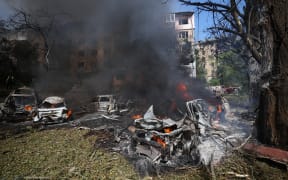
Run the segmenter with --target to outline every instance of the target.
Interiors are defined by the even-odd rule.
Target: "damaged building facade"
[[[194,16],[194,12],[177,12],[175,13],[171,13],[167,15],[166,19],[166,23],[168,27],[173,28],[175,29],[178,43],[177,47],[178,55],[179,55],[180,67],[184,69],[190,78],[191,77],[196,77],[196,61],[193,61],[192,57],[193,51],[194,38],[195,34],[194,35],[195,27]]]
[[[198,67],[203,69],[205,74],[205,78],[208,83],[211,79],[216,77],[217,67],[217,56],[219,52],[218,53],[219,50],[217,46],[218,41],[214,40],[208,40],[206,41],[199,41],[194,44],[193,45],[194,54],[194,58],[198,63]]]

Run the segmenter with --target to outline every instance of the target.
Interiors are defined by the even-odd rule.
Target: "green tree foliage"
[[[248,83],[248,66],[245,60],[238,55],[231,51],[227,51],[220,54],[219,53],[218,59],[217,76],[219,79],[221,85],[228,86],[241,86],[245,88],[247,87]]]
[[[220,80],[219,78],[213,78],[209,81],[209,85],[214,86],[216,86],[221,85]]]

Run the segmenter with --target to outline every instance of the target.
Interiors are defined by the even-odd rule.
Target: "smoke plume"
[[[121,81],[122,85],[119,91],[129,97],[141,97],[147,100],[149,104],[161,103],[172,96],[177,83],[184,80],[177,68],[178,64],[177,58],[173,50],[176,46],[176,36],[174,30],[168,27],[165,23],[165,17],[169,12],[169,6],[157,0],[87,0],[78,1],[64,0],[15,0],[9,1],[10,5],[20,8],[32,15],[37,23],[41,24],[44,28],[48,23],[50,27],[47,37],[51,50],[49,58],[51,62],[51,71],[39,73],[39,76],[35,82],[35,87],[42,90],[47,89],[54,93],[60,93],[59,90],[68,91],[75,82],[79,82],[80,86],[85,88],[85,94],[91,96],[103,93],[112,93],[116,90],[112,83],[116,80]],[[102,59],[94,62],[92,73],[83,73],[77,69],[71,70],[71,61],[74,53],[76,58],[79,49],[83,49],[83,54],[91,53],[96,48],[95,54],[102,54]]]

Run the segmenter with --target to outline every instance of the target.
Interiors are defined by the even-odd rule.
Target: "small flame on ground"
[[[67,115],[68,119],[72,114],[72,110],[68,110]]]
[[[142,115],[138,114],[134,115],[133,114],[132,119],[134,119],[134,120],[142,118]]]
[[[166,127],[165,129],[164,127],[164,132],[167,133],[168,133],[172,132],[172,128],[170,127]]]
[[[166,146],[166,145],[165,141],[158,136],[154,135],[153,134],[152,140],[156,141],[156,142],[162,146],[164,149]]]
[[[219,104],[217,106],[217,112],[220,113],[222,112],[222,106],[223,105]]]

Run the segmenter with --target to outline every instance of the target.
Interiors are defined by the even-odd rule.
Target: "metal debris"
[[[187,102],[186,103],[186,112],[182,112],[183,117],[177,120],[174,120],[167,117],[160,119],[154,113],[152,104],[142,118],[139,118],[134,121],[133,135],[130,146],[130,152],[146,157],[156,164],[163,164],[171,166],[176,166],[180,164],[184,164],[197,165],[202,164],[206,165],[218,163],[220,160],[242,142],[248,134],[235,131],[230,127],[223,125],[219,128],[214,128],[212,125],[212,113],[208,110],[208,106],[203,99],[197,99]]]

